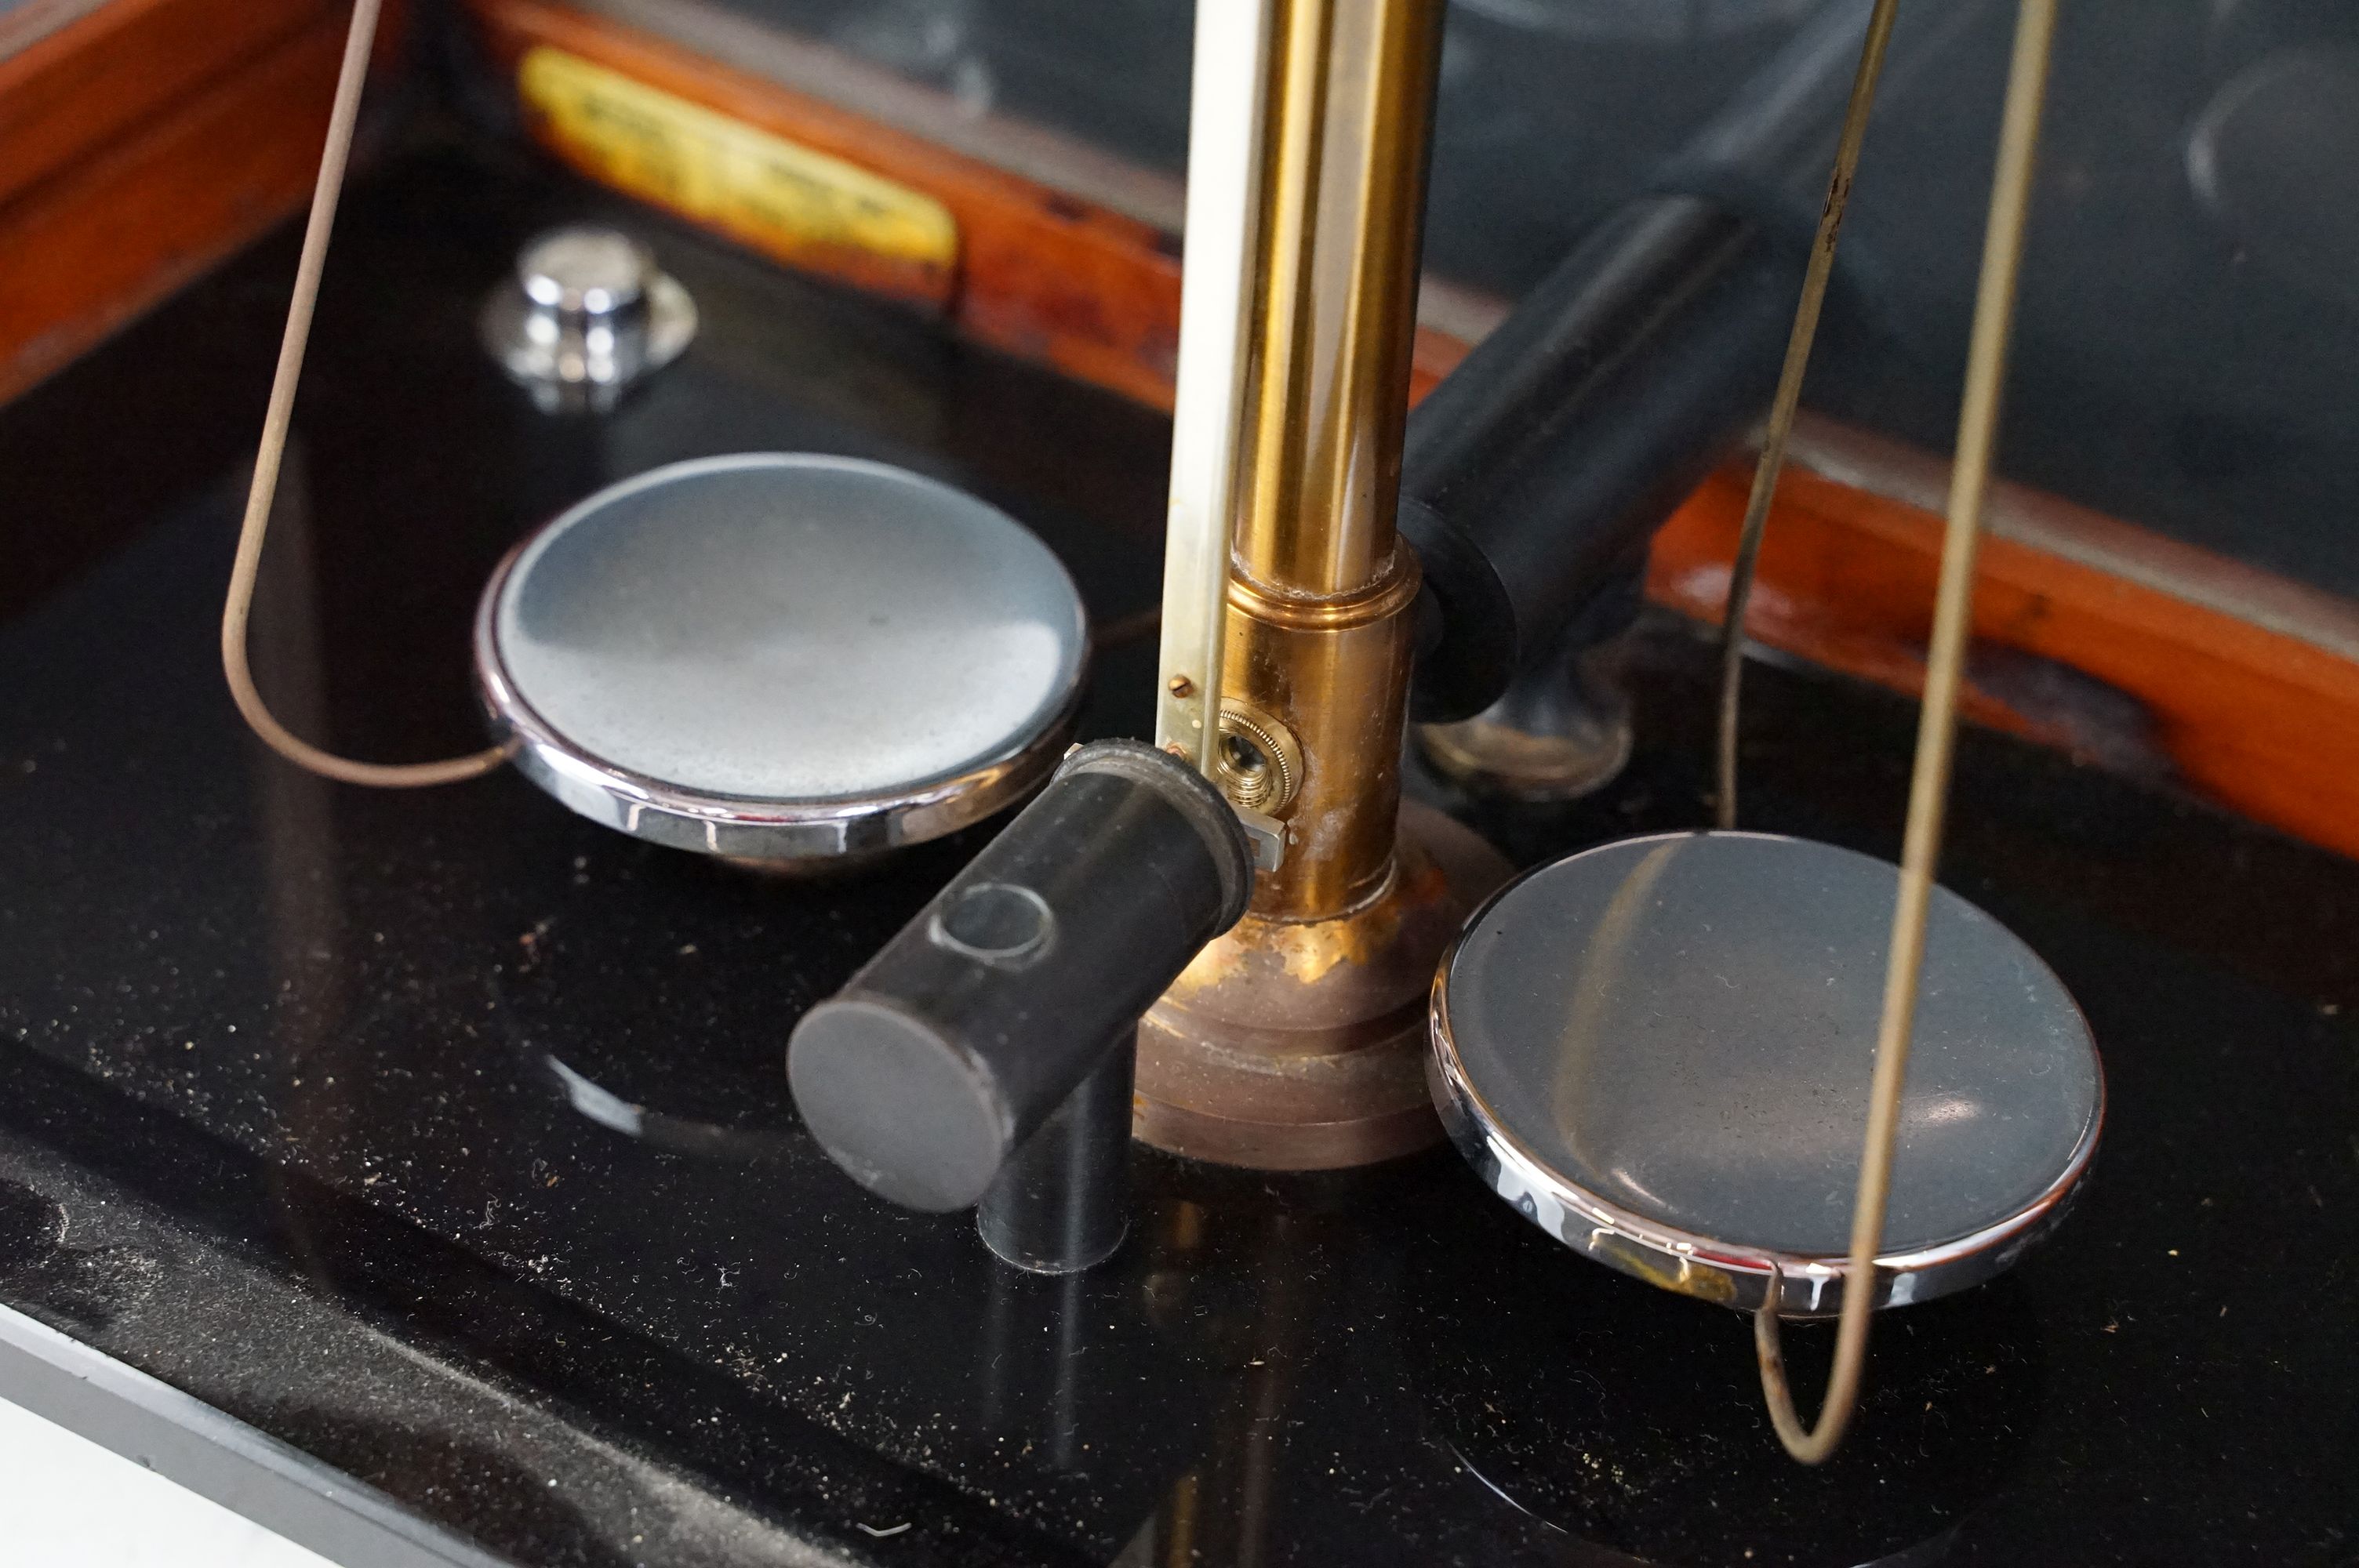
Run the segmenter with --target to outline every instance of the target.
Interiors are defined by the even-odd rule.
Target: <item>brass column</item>
[[[1139,1135],[1178,1152],[1236,1163],[1298,1168],[1353,1164],[1408,1151],[1436,1136],[1422,1082],[1423,1001],[1438,957],[1473,897],[1502,870],[1447,820],[1425,813],[1402,833],[1398,777],[1419,569],[1395,525],[1442,0],[1277,0],[1263,75],[1242,371],[1233,393],[1235,460],[1214,775],[1234,800],[1283,823],[1284,860],[1259,879],[1251,914],[1185,973],[1142,1026],[1138,1091]]]
[[[1245,704],[1258,727],[1283,724],[1299,752],[1302,773],[1284,813],[1290,840],[1284,865],[1260,887],[1255,908],[1266,915],[1308,919],[1339,914],[1373,894],[1389,870],[1418,567],[1394,527],[1409,366],[1440,0],[1295,0],[1281,8],[1271,68],[1255,330],[1250,338],[1223,699]],[[1233,776],[1238,758],[1267,748],[1247,736],[1222,758]]]

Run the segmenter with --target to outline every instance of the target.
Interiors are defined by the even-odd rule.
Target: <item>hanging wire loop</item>
[[[286,450],[295,395],[308,342],[332,225],[357,123],[358,111],[381,8],[381,0],[355,0],[297,273],[224,605],[221,631],[221,654],[227,683],[239,712],[255,734],[278,755],[308,771],[341,782],[387,788],[428,786],[478,777],[502,765],[509,753],[503,746],[431,763],[387,765],[339,757],[295,736],[277,720],[257,689],[249,665],[247,633],[255,584]]]
[[[1770,1293],[1756,1315],[1756,1350],[1764,1395],[1780,1439],[1793,1457],[1805,1464],[1821,1464],[1838,1448],[1855,1411],[1877,1288],[1876,1259],[1886,1217],[1930,897],[1946,811],[1961,679],[1971,622],[1973,571],[2003,392],[2057,12],[2057,0],[2022,0],[2012,53],[1948,504],[1943,552],[1912,776],[1897,899],[1892,925],[1867,1130],[1856,1196],[1833,1366],[1816,1426],[1802,1426],[1785,1378],[1777,1326],[1780,1281],[1773,1269]]]

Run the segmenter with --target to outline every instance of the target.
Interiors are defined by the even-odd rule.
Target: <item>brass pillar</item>
[[[1214,775],[1237,803],[1277,818],[1286,830],[1283,862],[1259,878],[1251,914],[1191,965],[1141,1027],[1138,1134],[1175,1152],[1236,1163],[1300,1169],[1353,1164],[1407,1152],[1437,1137],[1421,1075],[1424,993],[1469,901],[1505,871],[1462,829],[1430,813],[1402,834],[1398,778],[1419,569],[1395,525],[1442,0],[1276,0],[1257,108],[1261,117],[1242,364],[1230,413],[1236,448]]]
[[[1371,897],[1390,869],[1418,565],[1397,538],[1394,522],[1408,377],[1441,0],[1294,0],[1281,7],[1270,71],[1254,330],[1249,341],[1223,697],[1258,721],[1282,724],[1301,755],[1302,777],[1282,814],[1290,832],[1285,862],[1257,888],[1256,913],[1293,920],[1337,915]],[[1241,748],[1265,749],[1249,737],[1234,738],[1223,759],[1232,771]]]

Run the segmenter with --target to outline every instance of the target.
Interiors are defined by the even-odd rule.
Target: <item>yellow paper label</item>
[[[557,139],[592,163],[614,185],[699,221],[790,250],[819,245],[847,248],[901,261],[948,265],[957,257],[957,227],[948,209],[932,198],[562,51],[541,45],[527,52],[519,67],[519,91],[526,103],[543,114]]]

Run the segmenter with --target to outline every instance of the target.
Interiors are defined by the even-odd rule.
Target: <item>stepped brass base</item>
[[[1429,806],[1402,803],[1395,873],[1383,894],[1347,916],[1319,922],[1274,922],[1251,915],[1204,950],[1140,1024],[1133,1132],[1143,1141],[1186,1157],[1260,1169],[1319,1171],[1372,1163],[1425,1148],[1441,1137],[1424,1077],[1428,997],[1440,959],[1473,908],[1509,875],[1507,863],[1473,831]]]

